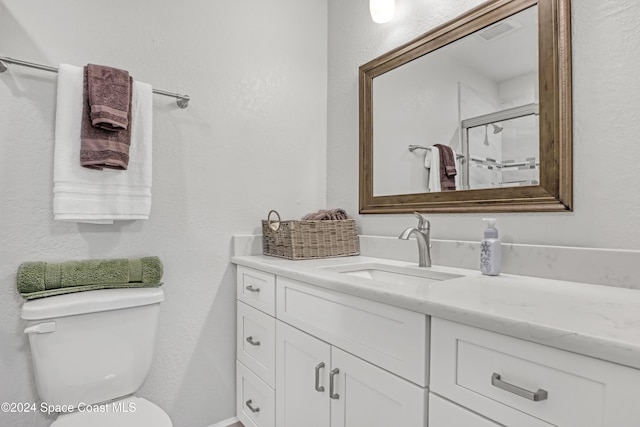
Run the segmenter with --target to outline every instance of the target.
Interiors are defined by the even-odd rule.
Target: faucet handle
[[[418,219],[419,220],[418,227],[419,230],[426,230],[430,229],[430,223],[423,215],[418,212],[414,212],[414,214]]]

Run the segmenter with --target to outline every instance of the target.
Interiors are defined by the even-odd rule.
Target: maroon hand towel
[[[81,128],[81,143],[80,160],[81,166],[88,168],[101,170],[104,168],[126,170],[128,166],[131,137],[131,127],[117,132],[105,130],[101,128],[93,126],[91,122],[89,101],[87,73],[87,67],[85,67],[83,98],[83,112]],[[129,107],[128,118],[128,122],[131,123],[131,110]],[[129,105],[131,102],[131,90],[129,96]]]
[[[118,131],[129,128],[129,116],[132,85],[131,79],[127,71],[105,66],[91,64],[87,64],[87,73],[91,121],[92,125],[107,130],[114,131]]]
[[[442,191],[449,191],[456,190],[455,177],[457,173],[455,164],[455,158],[452,150],[449,146],[441,144],[433,144],[439,149],[440,155],[440,169],[441,187]]]

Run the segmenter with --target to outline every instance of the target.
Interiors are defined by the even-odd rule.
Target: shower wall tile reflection
[[[537,185],[539,181],[538,134],[538,115],[529,115],[492,124],[479,126],[468,129],[468,168],[469,185],[471,189],[501,187],[525,185]]]

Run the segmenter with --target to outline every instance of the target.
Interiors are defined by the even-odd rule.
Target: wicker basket
[[[272,210],[269,214],[269,219],[262,221],[263,241],[263,254],[295,260],[359,255],[359,243],[355,219],[337,220],[295,220],[281,221],[279,217],[277,221],[271,220]]]

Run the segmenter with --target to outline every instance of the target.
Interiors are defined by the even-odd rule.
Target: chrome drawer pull
[[[246,406],[254,413],[256,413],[260,411],[260,408],[258,407],[254,408],[252,405],[252,400],[250,399],[246,401]]]
[[[260,292],[260,288],[255,288],[251,285],[247,286],[246,285],[246,289],[251,292],[258,293]]]
[[[260,345],[260,341],[254,341],[252,336],[250,336],[246,338],[246,340],[247,342],[254,346],[258,346]]]
[[[318,392],[324,392],[325,390],[324,386],[320,386],[319,384],[320,378],[320,369],[324,368],[326,363],[322,362],[315,366],[315,390]]]
[[[542,401],[548,399],[548,391],[539,388],[536,392],[533,392],[503,381],[501,378],[500,374],[492,373],[491,384],[496,387],[512,393],[532,401]]]
[[[334,392],[335,382],[335,376],[340,373],[339,372],[339,368],[334,368],[330,373],[330,398],[333,399],[339,399],[339,394]]]

